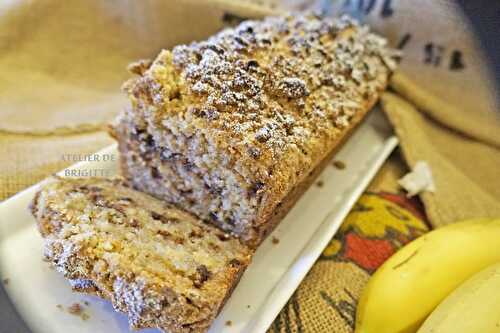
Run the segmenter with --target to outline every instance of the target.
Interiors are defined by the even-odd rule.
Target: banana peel
[[[497,243],[500,238],[500,219],[477,219],[452,224],[430,232],[409,243],[398,251],[381,266],[370,279],[362,294],[357,308],[355,333],[415,333],[424,321],[443,299],[462,283],[477,272],[500,260],[500,251]]]

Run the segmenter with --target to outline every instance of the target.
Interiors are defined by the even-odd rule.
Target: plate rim
[[[263,305],[256,313],[252,319],[255,325],[251,330],[251,332],[265,331],[276,317],[285,304],[289,297],[272,297],[277,293],[283,293],[296,290],[307,273],[321,254],[324,247],[333,236],[343,220],[366,187],[376,174],[391,153],[398,146],[398,140],[394,133],[386,138],[382,149],[373,166],[361,180],[354,193],[347,203],[344,206],[341,214],[332,219],[331,213],[323,219],[319,227],[308,241],[305,246],[299,253],[298,258],[307,258],[307,262],[308,269],[299,269],[300,274],[291,274],[292,271],[297,271],[297,261],[294,261],[288,270],[282,277],[270,293],[268,298]],[[0,283],[0,321],[5,324],[0,327],[0,333],[14,332],[29,333],[33,332],[16,308],[8,294],[3,283]],[[18,196],[22,196],[25,192],[32,191],[42,185],[48,179],[46,178],[39,182],[19,192],[13,196],[1,202],[0,207],[8,201],[16,200]],[[95,154],[104,154],[110,151],[116,150],[117,143],[104,147]],[[69,166],[56,173],[61,175],[65,170],[78,168],[88,162],[82,161]],[[329,238],[324,235],[318,236],[325,227],[329,226],[328,230]],[[272,302],[268,300],[273,298],[276,300]],[[279,299],[278,303],[275,298]]]

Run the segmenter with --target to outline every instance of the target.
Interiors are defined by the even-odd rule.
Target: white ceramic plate
[[[396,140],[380,110],[375,110],[334,157],[347,165],[343,171],[330,166],[319,176],[324,186],[312,186],[303,196],[278,227],[260,247],[233,294],[211,328],[211,332],[264,332],[272,322],[326,246],[361,193],[397,144]],[[10,279],[5,289],[20,315],[34,333],[62,333],[129,332],[126,316],[114,312],[110,303],[93,297],[74,293],[62,276],[49,268],[47,263],[42,261],[42,241],[36,229],[35,220],[28,211],[27,207],[38,186],[34,186],[0,204],[0,274],[2,279]],[[99,162],[82,162],[69,169],[113,173],[117,173],[116,162],[104,160]],[[74,303],[90,302],[83,310],[90,317],[86,320],[57,308],[58,304],[66,307]],[[116,147],[112,146],[98,153],[101,156],[117,155]],[[280,239],[278,244],[273,244],[272,238]],[[143,332],[158,332],[155,330],[146,330]]]

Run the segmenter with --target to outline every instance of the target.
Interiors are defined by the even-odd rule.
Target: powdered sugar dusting
[[[133,106],[117,128],[130,177],[138,188],[175,203],[200,217],[253,242],[269,227],[265,223],[288,194],[335,148],[351,128],[358,124],[386,86],[395,64],[394,52],[387,48],[385,39],[372,34],[369,29],[346,17],[335,19],[308,14],[298,14],[245,22],[233,29],[227,29],[204,41],[176,47],[173,51],[162,51],[148,71],[128,87]],[[136,128],[146,134],[147,140],[135,135]]]
[[[71,279],[73,280],[69,280],[71,287],[77,290],[83,290],[81,291],[91,290],[96,288],[96,286],[92,280],[84,279]]]
[[[309,92],[306,83],[302,79],[293,77],[286,77],[279,81],[278,85],[276,89],[282,96],[293,99],[302,98],[308,96]]]
[[[38,218],[38,225],[44,239],[44,258],[67,278],[75,291],[91,293],[111,300],[115,309],[127,313],[132,328],[156,327],[167,330],[174,325],[190,328],[191,323],[196,322],[202,327],[210,323],[210,315],[214,316],[226,292],[234,281],[234,268],[229,265],[232,259],[243,264],[248,261],[250,250],[234,238],[220,239],[220,231],[143,193],[134,191],[121,182],[102,178],[73,178],[50,182],[38,192],[33,212]]]
[[[397,53],[387,48],[385,39],[371,33],[368,28],[345,16],[337,19],[325,18],[310,14],[267,18],[262,21],[247,21],[233,29],[227,29],[204,41],[175,47],[172,52],[172,63],[181,76],[186,87],[180,91],[194,95],[199,103],[197,110],[210,110],[218,117],[206,117],[203,111],[196,113],[199,117],[206,119],[209,126],[227,131],[236,139],[252,145],[256,148],[269,150],[276,158],[294,145],[303,150],[310,142],[310,136],[300,136],[291,129],[295,126],[307,128],[309,135],[332,135],[348,125],[358,111],[384,87],[389,72],[395,68]],[[161,54],[152,66],[168,66]],[[161,78],[155,78],[155,70],[150,70],[144,77],[152,77],[154,82],[161,82]],[[346,107],[344,101],[348,101],[354,105]]]

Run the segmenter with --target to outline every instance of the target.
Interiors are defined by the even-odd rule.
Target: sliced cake
[[[39,230],[45,241],[45,258],[71,282],[72,287],[77,291],[95,294],[111,301],[116,309],[127,314],[132,328],[158,328],[168,333],[185,332],[205,332],[218,313],[250,261],[251,251],[238,240],[186,213],[172,207],[150,196],[131,189],[120,179],[109,180],[96,178],[76,179],[54,178],[37,193],[31,206],[32,212],[38,222]]]

